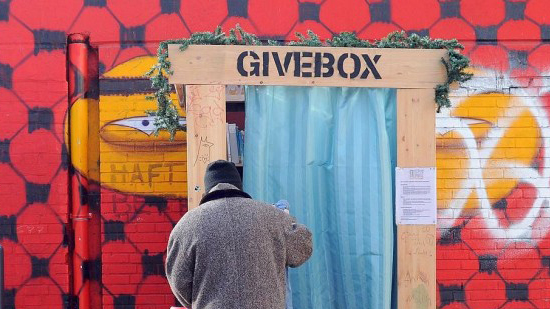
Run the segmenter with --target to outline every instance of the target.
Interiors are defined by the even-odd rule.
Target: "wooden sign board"
[[[182,53],[177,45],[169,45],[169,56],[174,74],[169,78],[170,83],[192,85],[185,88],[187,99],[189,208],[197,206],[200,195],[205,166],[209,161],[225,158],[226,145],[225,120],[221,119],[211,125],[204,126],[204,113],[222,105],[225,118],[225,85],[271,85],[397,88],[397,119],[398,167],[435,167],[435,115],[434,88],[446,80],[446,72],[441,60],[447,56],[447,50],[345,48],[282,46],[190,46]],[[436,308],[436,224],[428,225],[401,225],[397,226],[398,275],[398,308]],[[179,94],[184,92],[179,86]],[[203,143],[207,136],[207,143]]]
[[[275,46],[233,46],[191,45],[184,52],[179,51],[179,45],[169,45],[169,58],[175,73],[168,78],[171,84],[275,85],[300,86],[362,87],[395,88],[433,88],[435,84],[442,83],[445,69],[440,60],[446,56],[446,50],[394,49],[349,48]]]

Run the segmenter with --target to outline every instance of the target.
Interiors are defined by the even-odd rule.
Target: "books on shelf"
[[[237,130],[237,143],[239,158],[239,163],[241,164],[243,163],[244,151],[244,130]]]
[[[236,125],[237,124],[227,123],[226,137],[227,141],[227,160],[236,164],[237,165],[242,165],[243,160],[244,148],[244,130],[240,130]]]
[[[231,149],[230,134],[229,123],[226,123],[226,136],[227,154],[227,161],[232,162],[231,156],[232,157]]]

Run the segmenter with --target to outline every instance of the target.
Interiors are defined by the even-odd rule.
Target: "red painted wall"
[[[364,38],[375,39],[399,29],[442,38],[459,38],[481,76],[453,94],[457,108],[438,116],[438,167],[440,171],[440,225],[438,247],[438,308],[550,308],[550,270],[549,183],[546,160],[548,122],[550,47],[550,0],[327,0],[321,1],[273,0],[70,0],[1,0],[0,5],[0,191],[0,240],[6,251],[6,301],[9,308],[67,308],[80,292],[71,288],[69,267],[71,236],[68,230],[70,220],[69,161],[65,148],[64,123],[69,104],[68,97],[66,39],[69,33],[87,32],[99,52],[100,72],[105,72],[135,57],[154,54],[159,40],[188,36],[192,32],[210,30],[221,24],[226,30],[238,23],[246,30],[265,38],[285,40],[294,38],[293,32],[311,30],[325,38],[336,32],[354,31]],[[138,194],[123,193],[104,187],[94,197],[100,207],[90,210],[102,219],[102,258],[88,261],[89,269],[95,269],[89,278],[102,292],[103,308],[166,308],[175,302],[162,275],[162,253],[170,228],[186,210],[185,200],[175,198],[147,199]],[[483,149],[484,143],[494,139],[505,144],[496,151]],[[483,120],[487,127],[469,127],[472,119]],[[520,104],[527,110],[523,116],[514,114]],[[515,116],[530,124],[514,125]],[[507,159],[514,164],[495,163],[497,159]],[[474,135],[470,138],[463,137],[470,130]],[[508,182],[493,181],[507,177]],[[476,180],[475,184],[466,183],[468,179]],[[485,91],[494,93],[483,98]],[[478,141],[470,147],[467,141]]]

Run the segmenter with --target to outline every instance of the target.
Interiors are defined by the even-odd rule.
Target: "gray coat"
[[[194,309],[285,309],[285,266],[296,267],[304,263],[312,254],[312,241],[310,231],[304,226],[296,223],[292,217],[271,205],[250,199],[239,197],[230,197],[207,202],[185,214],[172,231],[169,239],[166,263],[166,274],[173,293],[184,306],[190,306]],[[235,189],[231,184],[220,184],[210,190]]]

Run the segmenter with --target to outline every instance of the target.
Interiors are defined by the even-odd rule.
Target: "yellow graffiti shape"
[[[152,57],[138,57],[122,64],[105,73],[103,78],[116,83],[121,91],[117,93],[100,90],[98,126],[99,130],[96,134],[99,138],[97,150],[100,158],[100,168],[99,179],[90,175],[85,175],[96,181],[100,181],[102,186],[122,192],[143,195],[175,197],[186,197],[186,137],[185,132],[178,132],[172,142],[168,132],[162,132],[155,133],[154,117],[147,116],[146,111],[155,109],[157,102],[145,99],[151,92],[136,89],[136,85],[144,85],[145,74],[156,60]],[[82,99],[75,102],[71,108],[71,114],[86,108],[86,101]],[[185,124],[184,112],[180,108],[175,93],[171,97],[180,114],[180,123]],[[73,159],[72,164],[81,172],[85,170],[77,160]]]
[[[482,181],[489,201],[493,204],[508,195],[516,187],[520,180],[511,170],[518,167],[530,167],[538,154],[541,144],[541,132],[535,116],[529,107],[524,105],[520,97],[499,93],[486,93],[472,96],[465,99],[455,108],[450,112],[449,127],[440,131],[437,138],[438,197],[439,208],[448,208],[453,200],[462,199],[459,203],[464,203],[464,210],[479,208],[479,200],[476,191],[471,188],[473,181]]]

